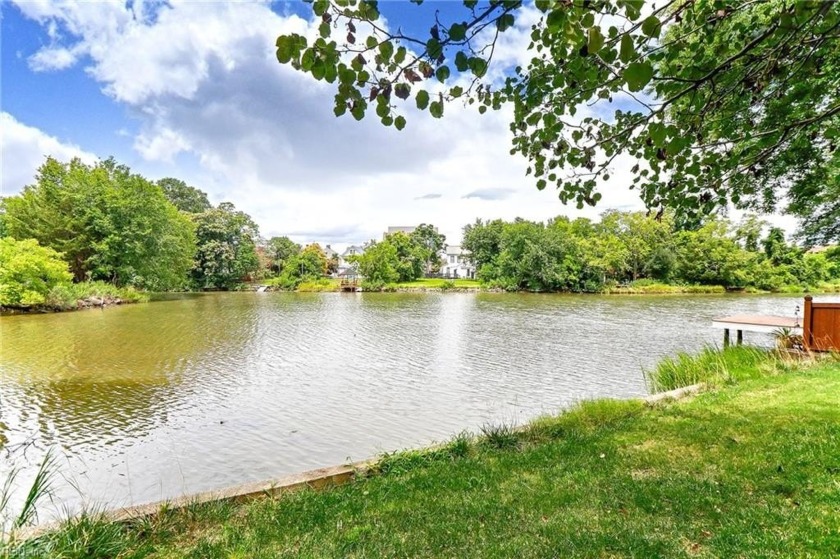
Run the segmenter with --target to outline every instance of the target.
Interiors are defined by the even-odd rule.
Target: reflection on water
[[[488,294],[331,294],[230,293],[170,297],[154,303],[72,313],[3,317],[0,364],[0,449],[0,478],[14,467],[31,472],[48,448],[55,447],[61,458],[60,506],[75,509],[81,502],[121,506],[270,477],[442,438],[493,421],[521,421],[592,396],[626,397],[645,393],[642,371],[663,356],[717,342],[720,334],[709,327],[712,316],[742,312],[792,314],[801,298],[780,296],[622,297]]]

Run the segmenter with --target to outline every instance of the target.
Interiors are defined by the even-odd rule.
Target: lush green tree
[[[272,237],[267,243],[267,252],[272,261],[272,270],[276,273],[281,273],[289,259],[301,252],[301,246],[285,236],[280,237]]]
[[[804,254],[791,265],[793,275],[795,276],[801,285],[814,287],[833,279],[834,270],[831,262],[825,253],[818,253],[814,254]]]
[[[0,238],[0,307],[26,307],[44,303],[47,296],[51,289],[58,285],[70,283],[73,276],[68,270],[67,264],[56,251],[39,245],[35,239],[16,240],[10,237]]]
[[[168,200],[180,210],[189,213],[200,213],[210,209],[212,206],[209,201],[206,193],[194,187],[189,186],[183,181],[179,179],[167,177],[157,181],[158,186],[160,186]]]
[[[831,172],[823,172],[809,184],[809,188],[797,193],[791,204],[791,208],[794,213],[802,218],[800,228],[796,235],[808,246],[827,245],[834,243],[840,243],[840,150],[836,150],[834,154]]]
[[[102,280],[119,285],[132,285],[146,289],[163,290],[182,286],[190,266],[195,243],[191,221],[169,203],[160,187],[110,159],[89,166],[76,159],[68,163],[61,163],[52,158],[48,158],[39,169],[35,184],[26,187],[20,195],[4,199],[7,233],[18,239],[34,238],[42,245],[63,253],[76,280]]]
[[[735,238],[744,249],[751,252],[759,252],[761,239],[763,230],[768,226],[768,222],[760,218],[754,214],[748,214],[740,222],[735,230]]]
[[[382,241],[369,243],[362,254],[351,256],[350,260],[358,266],[359,272],[366,282],[373,284],[384,284],[396,282],[401,278],[398,271],[400,264],[396,246],[391,243]]]
[[[427,224],[421,224],[410,234],[411,240],[416,244],[422,247],[426,250],[426,256],[424,264],[426,273],[431,273],[440,268],[440,253],[445,247],[446,237],[438,232],[435,226]]]
[[[257,226],[248,214],[236,210],[233,204],[225,202],[216,207],[192,216],[196,226],[196,248],[194,262],[191,274],[194,285],[200,289],[229,289],[250,278],[259,268],[259,261],[256,251],[256,240],[259,235]]]
[[[618,240],[623,248],[626,279],[636,280],[662,265],[663,254],[667,254],[671,235],[671,222],[667,219],[654,219],[641,212],[622,212],[614,210],[608,210],[603,214],[597,229],[607,236]],[[657,261],[653,261],[655,252]]]
[[[501,250],[501,240],[504,223],[501,219],[484,222],[478,218],[475,223],[466,225],[463,230],[462,248],[466,250],[472,263],[476,266],[477,274],[485,265],[491,265]]]
[[[696,231],[682,231],[676,234],[677,258],[677,268],[680,279],[688,283],[698,284],[721,285],[728,287],[745,287],[749,282],[750,272],[749,268],[753,260],[749,253],[740,247],[728,234],[728,223],[722,220],[712,219]]]
[[[277,60],[336,86],[335,115],[350,114],[358,120],[373,111],[385,126],[406,127],[406,105],[443,117],[446,103],[465,100],[483,112],[513,104],[514,151],[527,156],[538,188],[557,186],[561,200],[594,205],[601,197],[597,182],[611,180],[613,160],[621,153],[638,159],[632,182],[649,207],[672,207],[682,215],[711,211],[727,203],[771,209],[782,194],[795,201],[803,191],[818,186],[836,152],[840,130],[840,90],[836,78],[840,63],[840,2],[812,2],[704,0],[665,0],[646,7],[642,0],[535,1],[541,17],[530,32],[529,63],[506,72],[487,71],[501,35],[514,28],[532,6],[519,1],[481,3],[464,0],[462,14],[448,9],[447,20],[436,14],[428,34],[410,35],[383,22],[376,0],[354,2],[315,0],[311,8],[321,20],[320,36],[313,40],[294,34],[277,38]]]
[[[425,244],[420,244],[417,238],[406,234],[402,232],[396,232],[386,236],[382,243],[390,244],[395,248],[398,261],[396,268],[399,282],[410,282],[422,277],[425,265],[430,259],[429,250]]]
[[[801,257],[801,251],[799,248],[789,245],[786,240],[784,230],[778,227],[771,227],[762,243],[763,249],[766,256],[774,265],[788,265],[792,264]]]

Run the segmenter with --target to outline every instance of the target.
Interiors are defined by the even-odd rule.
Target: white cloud
[[[479,116],[475,110],[450,104],[442,121],[409,109],[409,126],[402,132],[382,127],[374,117],[358,123],[348,117],[337,119],[332,114],[333,89],[276,62],[274,42],[278,33],[312,33],[314,25],[296,16],[276,15],[267,4],[172,2],[168,4],[80,3],[27,2],[18,4],[25,15],[53,28],[52,44],[30,57],[30,65],[40,70],[56,70],[81,61],[106,94],[129,109],[141,122],[133,147],[147,161],[148,169],[164,170],[208,191],[214,201],[229,200],[255,217],[265,235],[293,233],[299,241],[349,242],[378,237],[387,225],[432,222],[454,240],[460,236],[460,228],[478,217],[545,219],[561,213],[595,217],[604,207],[579,212],[560,204],[554,192],[537,192],[532,179],[525,176],[526,161],[510,155],[509,108]],[[505,33],[492,70],[524,61],[530,25],[537,15],[533,9],[520,19],[521,28]],[[630,164],[618,163],[611,188],[603,200],[611,206],[642,207],[636,194],[619,185]],[[194,156],[198,169],[181,170],[175,162]]]
[[[90,164],[97,159],[95,155],[85,151],[78,146],[66,143],[35,128],[22,123],[6,112],[1,112],[0,117],[0,128],[4,132],[0,136],[0,159],[2,171],[0,181],[0,193],[5,196],[17,193],[26,185],[32,183],[37,169],[44,161],[46,156],[51,155],[60,160],[69,160],[76,156]]]

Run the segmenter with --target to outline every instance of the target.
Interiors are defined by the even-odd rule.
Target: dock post
[[[728,328],[724,329],[724,343],[723,341],[724,348],[728,348],[730,344],[730,331]]]
[[[739,346],[743,345],[743,331],[741,330],[737,330],[737,345]]]
[[[803,333],[803,343],[805,351],[810,351],[812,344],[812,329],[813,297],[810,295],[806,295],[804,302]]]

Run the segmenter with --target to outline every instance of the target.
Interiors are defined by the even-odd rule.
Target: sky
[[[450,104],[441,120],[407,107],[408,126],[402,131],[383,127],[374,116],[360,122],[333,114],[333,87],[276,62],[275,45],[277,35],[293,32],[312,35],[317,25],[307,4],[280,2],[190,2],[180,1],[86,2],[31,0],[1,0],[0,130],[1,195],[13,195],[31,182],[47,154],[65,161],[75,156],[91,162],[111,156],[152,180],[173,176],[207,192],[212,203],[229,201],[255,218],[263,236],[288,235],[298,243],[317,242],[341,247],[379,237],[388,226],[433,223],[452,243],[460,240],[462,227],[476,219],[515,218],[542,220],[559,215],[596,217],[607,208],[644,209],[636,193],[629,190],[631,159],[618,159],[599,207],[580,210],[562,204],[553,190],[537,191],[521,156],[511,156],[510,107],[480,115],[471,107]],[[527,60],[530,26],[538,15],[528,9],[515,28],[502,35],[489,75],[496,76]],[[380,2],[388,27],[420,32],[428,31],[431,12],[404,2]],[[443,21],[455,16],[455,3],[432,3]],[[794,221],[778,216],[771,220],[793,230]]]

